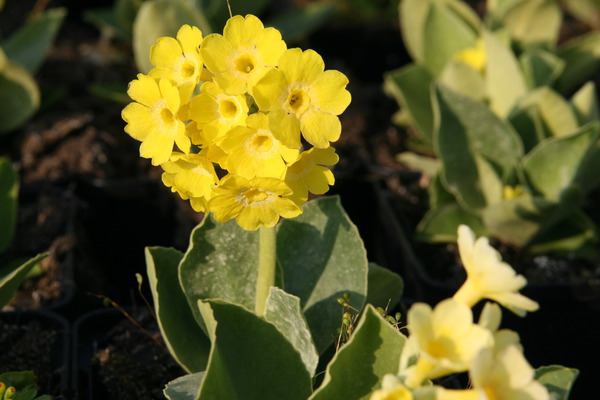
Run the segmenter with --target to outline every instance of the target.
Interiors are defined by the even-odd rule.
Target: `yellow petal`
[[[182,50],[179,42],[175,38],[169,37],[162,37],[157,40],[156,44],[151,47],[150,56],[150,60],[152,64],[158,67],[162,67],[173,68],[178,63],[182,55]]]
[[[127,92],[132,99],[143,105],[150,106],[156,102],[161,100],[162,97],[158,88],[158,85],[152,77],[138,73],[137,79],[130,82]]]
[[[154,132],[147,136],[140,146],[140,156],[146,158],[152,158],[152,165],[159,165],[168,161],[172,151],[174,140],[172,136],[159,132]]]
[[[133,138],[140,141],[144,140],[150,132],[154,130],[153,117],[149,108],[138,103],[131,103],[125,107],[122,112],[122,118],[128,123],[125,127],[125,131]]]
[[[298,48],[293,48],[285,51],[279,61],[279,67],[284,73],[288,82],[293,83],[298,82],[306,84],[311,84],[324,70],[324,63],[322,57],[314,51],[309,49],[303,52]]]
[[[263,24],[256,16],[248,14],[245,18],[239,15],[237,15],[229,19],[226,24],[223,31],[223,36],[231,43],[233,47],[240,47],[245,45],[254,40],[261,32],[264,28]]]
[[[338,117],[335,115],[312,109],[303,114],[300,121],[300,128],[303,136],[309,143],[318,148],[325,148],[330,146],[330,142],[338,141],[341,133],[341,124]]]
[[[182,50],[187,53],[198,53],[200,46],[202,42],[202,32],[196,27],[192,27],[188,25],[183,25],[179,30],[177,34],[177,39],[181,45]]]
[[[323,72],[311,85],[309,89],[309,95],[314,106],[323,111],[337,115],[339,115],[347,108],[351,101],[351,94],[345,89],[348,83],[347,77],[339,71],[331,70]]]

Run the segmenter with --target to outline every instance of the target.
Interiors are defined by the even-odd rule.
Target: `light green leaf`
[[[466,64],[462,62],[451,60],[442,71],[438,80],[440,82],[452,90],[464,96],[470,97],[475,100],[483,101],[486,96],[486,90],[484,76]]]
[[[298,9],[294,9],[283,14],[279,14],[265,23],[265,26],[271,26],[277,28],[281,33],[284,39],[288,44],[299,41],[304,38],[309,34],[325,24],[334,14],[336,7],[334,4],[314,2],[316,3],[310,3]]]
[[[367,298],[366,303],[378,307],[386,308],[391,311],[398,303],[402,295],[404,288],[404,282],[400,275],[386,268],[381,267],[374,263],[369,263],[368,285]]]
[[[310,331],[302,313],[300,305],[300,299],[276,287],[271,287],[269,296],[267,300],[265,315],[265,319],[277,327],[287,340],[291,343],[301,356],[303,361],[310,376],[314,376],[319,359]]]
[[[491,109],[494,113],[500,117],[506,117],[519,98],[523,96],[527,91],[527,86],[519,64],[511,49],[506,45],[494,34],[484,29],[483,34],[484,46],[486,54],[486,87]]]
[[[67,12],[66,8],[54,8],[41,13],[12,35],[6,40],[2,42],[2,46],[10,60],[23,66],[29,73],[33,74],[37,71],[44,60],[48,50],[53,42],[58,31]]]
[[[312,391],[312,382],[300,355],[294,347],[274,325],[241,306],[218,300],[207,300],[206,302],[200,301],[199,306],[207,327],[211,328],[212,346],[210,358],[198,400],[306,400]]]
[[[598,142],[600,131],[600,124],[588,124],[573,135],[546,139],[530,152],[523,160],[523,170],[529,183],[546,198],[556,200],[560,198],[562,191],[574,184],[580,184],[583,190],[592,190],[599,178],[593,178],[597,175],[598,160],[600,148]],[[587,178],[591,178],[593,182],[586,182]]]
[[[0,309],[6,305],[11,299],[21,284],[27,277],[30,271],[43,259],[49,254],[44,253],[38,255],[19,266],[15,269],[0,276]]]
[[[210,214],[191,232],[190,245],[179,267],[179,280],[191,308],[198,323],[203,324],[203,320],[200,315],[196,305],[198,300],[203,300],[209,298],[217,298],[243,305],[249,309],[254,309],[258,266],[259,236],[258,231],[245,231],[233,220],[223,223],[217,223]]]
[[[336,300],[348,292],[352,307],[360,309],[366,300],[368,267],[365,248],[356,227],[350,220],[341,205],[338,197],[324,197],[305,203],[303,214],[296,218],[281,221],[277,234],[277,256],[283,272],[284,289],[289,293],[299,297],[318,352],[322,353],[334,341],[340,318],[340,306]]]
[[[557,52],[558,56],[565,61],[565,70],[556,83],[556,87],[559,92],[563,94],[568,94],[585,82],[597,71],[600,66],[600,31],[592,31],[588,33],[577,37],[571,40],[560,47]]]
[[[536,380],[541,383],[547,388],[551,395],[552,400],[567,400],[569,397],[569,393],[575,380],[580,372],[576,369],[554,365],[552,366],[546,366],[536,369]]]
[[[201,385],[205,375],[204,371],[196,373],[185,375],[174,380],[168,383],[163,391],[166,398],[170,400],[196,400],[198,397]]]
[[[520,55],[519,60],[522,67],[523,73],[529,89],[533,89],[544,86],[552,86],[564,70],[565,62],[554,54],[543,49],[535,47],[528,49]]]
[[[540,43],[548,45],[554,45],[557,41],[562,21],[562,15],[561,10],[556,0],[526,0],[515,3],[509,8],[505,12],[502,19],[503,24],[510,33],[510,36],[523,44],[527,44]]]
[[[450,203],[442,206],[438,208],[429,210],[419,224],[417,228],[417,239],[429,242],[455,242],[457,238],[457,230],[459,225],[463,224],[467,225],[479,236],[483,236],[488,233],[480,218],[475,215],[470,213],[463,209],[456,203]]]
[[[368,304],[351,338],[336,354],[327,367],[326,373],[323,383],[308,400],[336,400],[340,399],[355,400],[364,400],[369,399],[372,392],[379,388],[384,375],[397,373],[401,354],[406,338],[379,315],[373,307]]]
[[[579,125],[583,125],[589,122],[600,120],[600,106],[596,94],[596,86],[593,81],[589,81],[580,88],[572,97],[570,101],[578,120]]]
[[[424,59],[424,27],[431,5],[431,1],[427,0],[401,0],[399,6],[400,26],[403,39],[406,48],[413,60],[420,64]]]
[[[210,341],[196,321],[179,282],[178,266],[184,255],[177,250],[168,248],[153,247],[145,249],[148,280],[154,301],[155,311],[162,336],[171,354],[178,363],[188,372],[197,372],[205,369],[210,349]]]
[[[452,204],[456,203],[456,198],[453,194],[448,191],[442,182],[440,174],[439,173],[433,176],[427,188],[429,204],[429,209],[435,209],[447,204]]]
[[[579,125],[573,109],[565,99],[559,94],[548,87],[542,87],[531,92],[519,102],[518,108],[522,109],[537,108],[539,115],[543,121],[545,130],[552,136],[563,136],[573,134],[577,129]]]
[[[575,17],[575,18],[585,22],[589,26],[596,28],[598,27],[600,10],[600,0],[563,0],[561,3],[565,8],[567,12]]]
[[[150,0],[143,3],[138,12],[133,25],[133,48],[135,61],[139,71],[143,73],[147,73],[154,67],[150,62],[150,49],[155,44],[157,39],[164,36],[175,37],[180,27],[185,24],[198,27],[206,36],[211,30],[204,16],[199,10],[192,7],[188,3],[181,0]]]
[[[417,130],[427,142],[431,143],[433,135],[433,114],[430,93],[430,86],[433,81],[431,76],[425,67],[413,64],[398,69],[384,74],[384,85],[386,92],[393,96],[396,100],[409,114]]]
[[[398,161],[405,164],[410,168],[415,170],[420,171],[427,175],[431,177],[436,176],[440,167],[440,163],[438,159],[426,156],[421,155],[410,151],[406,151],[396,155],[395,158]]]
[[[577,256],[591,258],[597,258],[599,254],[597,246],[597,241],[596,228],[594,223],[586,214],[576,209],[574,212],[566,216],[550,229],[547,229],[536,236],[527,250],[533,254],[562,254],[572,256]]]
[[[526,154],[543,140],[551,135],[544,123],[540,109],[534,104],[530,104],[526,107],[521,101],[512,111],[508,118],[509,121],[518,133],[523,143],[524,151]]]
[[[17,201],[19,189],[19,178],[17,172],[7,158],[0,157],[0,221],[3,221],[0,224],[0,254],[6,250],[11,244],[16,226],[18,201]]]
[[[19,65],[8,60],[0,72],[0,105],[0,134],[16,129],[26,122],[34,113],[38,109],[40,102],[40,93],[37,85],[33,78],[26,69]]]

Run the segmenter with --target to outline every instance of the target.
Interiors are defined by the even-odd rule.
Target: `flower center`
[[[269,197],[269,194],[263,190],[255,188],[251,188],[243,192],[243,196],[245,201],[248,206],[252,203],[261,202],[265,200]]]
[[[163,108],[160,113],[160,116],[164,124],[171,124],[175,121],[175,117],[173,113],[167,108]]]
[[[446,358],[448,355],[448,350],[446,346],[441,341],[437,340],[432,340],[426,347],[426,352],[432,357],[438,359],[442,358]]]
[[[189,61],[185,61],[182,66],[181,69],[181,75],[185,78],[189,78],[195,75],[196,67],[193,62]]]
[[[309,106],[310,100],[307,94],[304,90],[298,89],[293,89],[289,94],[287,101],[288,108],[290,111],[298,116],[304,113]]]
[[[225,100],[221,100],[219,104],[219,108],[220,114],[224,117],[228,119],[232,119],[236,117],[238,113],[238,107],[236,103],[230,99],[223,99]]]
[[[270,135],[262,134],[255,134],[251,140],[250,146],[254,151],[259,152],[268,152],[273,146],[273,141]]]
[[[239,57],[235,59],[234,64],[236,70],[242,73],[247,74],[251,73],[255,68],[255,61],[254,57],[249,54],[244,54]]]

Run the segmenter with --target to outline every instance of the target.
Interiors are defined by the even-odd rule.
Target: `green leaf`
[[[417,239],[430,242],[455,242],[457,238],[457,230],[459,225],[463,224],[467,225],[479,236],[484,236],[487,231],[480,218],[463,209],[456,203],[450,203],[442,206],[438,208],[429,210],[419,224],[417,228]]]
[[[553,0],[525,0],[514,4],[506,10],[501,21],[510,33],[510,36],[523,44],[541,43],[547,45],[554,45],[557,41],[562,21],[562,13],[557,1]]]
[[[567,400],[573,384],[579,373],[578,369],[569,368],[561,366],[554,365],[550,366],[546,366],[536,369],[535,379],[546,387],[550,393],[552,400]]]
[[[309,3],[301,8],[291,10],[283,14],[279,14],[265,23],[265,26],[272,26],[278,29],[281,33],[286,43],[296,42],[304,38],[309,34],[325,24],[331,18],[335,11],[336,7],[334,4],[322,3]]]
[[[400,27],[405,47],[413,60],[420,64],[424,59],[424,39],[425,41],[424,28],[425,22],[431,6],[431,1],[427,0],[401,0],[399,5]]]
[[[521,101],[512,111],[508,118],[508,120],[518,133],[523,143],[524,149],[524,153],[528,153],[543,140],[551,135],[544,123],[540,109],[534,104],[530,104],[526,107]]]
[[[197,372],[205,369],[210,351],[210,341],[196,321],[179,282],[178,266],[184,255],[177,250],[168,248],[152,247],[145,250],[148,279],[154,302],[155,310],[162,336],[171,354],[178,363],[188,372]]]
[[[40,102],[40,95],[38,87],[33,78],[27,70],[21,66],[8,60],[0,72],[0,104],[3,104],[0,108],[0,134],[16,129],[26,122],[34,113],[38,109]]]
[[[189,247],[179,267],[179,280],[191,308],[198,323],[203,324],[203,320],[196,305],[198,300],[203,300],[209,298],[217,298],[241,305],[253,310],[255,305],[256,283],[258,266],[259,236],[258,231],[244,231],[234,219],[224,223],[217,223],[210,213],[192,232]]]
[[[575,184],[579,184],[583,190],[591,190],[599,180],[597,171],[600,166],[599,153],[600,149],[598,141],[600,133],[600,124],[588,124],[573,135],[546,139],[530,152],[523,160],[523,170],[528,181],[534,188],[546,198],[555,200],[559,199],[563,190]]]
[[[348,292],[352,307],[360,309],[366,300],[368,267],[365,248],[356,227],[350,220],[341,205],[338,197],[322,197],[305,204],[303,214],[296,218],[282,220],[277,231],[277,256],[282,268],[285,291],[300,298],[303,311],[311,331],[318,352],[322,353],[334,340],[340,320],[340,306],[336,300]]]
[[[510,48],[506,45],[494,34],[488,31],[484,30],[482,35],[486,54],[486,87],[491,110],[500,117],[506,117],[519,98],[527,92],[527,86],[520,66],[515,56]]]
[[[378,388],[385,374],[396,374],[398,370],[400,357],[406,338],[379,315],[373,307],[368,305],[351,338],[336,354],[327,367],[325,378],[322,384],[309,399],[314,400],[336,400],[340,399],[353,400],[368,400],[372,392]]]
[[[583,21],[588,25],[594,27],[598,27],[599,20],[600,6],[600,0],[563,0],[561,4],[565,7],[566,11],[577,19]]]
[[[531,92],[519,102],[518,109],[525,109],[536,108],[541,119],[544,125],[544,129],[550,136],[563,136],[573,134],[577,129],[579,125],[575,114],[572,108],[566,100],[559,94],[548,87],[542,87]]]
[[[206,36],[211,30],[204,16],[199,10],[192,7],[188,3],[181,0],[150,0],[143,3],[138,12],[133,25],[133,48],[135,61],[139,71],[143,73],[147,73],[154,67],[150,62],[150,49],[155,44],[157,39],[164,36],[175,37],[180,27],[185,24],[198,27]]]
[[[431,76],[425,67],[413,64],[398,69],[384,74],[384,85],[386,92],[393,96],[402,107],[407,110],[417,130],[428,143],[432,143],[433,133],[433,113],[430,92],[430,86],[433,81]]]
[[[530,48],[521,54],[519,59],[528,88],[533,89],[544,86],[552,86],[564,70],[565,62],[553,53],[540,48]]]
[[[318,364],[319,358],[307,324],[302,313],[300,305],[300,300],[298,297],[291,295],[276,287],[271,287],[269,296],[267,300],[265,315],[265,319],[277,327],[287,340],[291,343],[301,356],[307,370],[310,376],[314,375]]]
[[[486,96],[485,80],[482,74],[463,62],[455,61],[451,60],[445,67],[441,73],[438,81],[450,89],[464,96],[466,96],[479,101],[484,101]]]
[[[456,203],[456,199],[454,195],[447,190],[441,180],[440,173],[433,175],[428,187],[427,188],[429,204],[429,209],[435,209],[447,204],[452,204]]]
[[[207,300],[206,302],[200,301],[199,306],[207,327],[210,327],[212,342],[210,358],[198,400],[306,400],[312,391],[312,382],[300,355],[294,347],[274,325],[241,306],[218,300]]]
[[[436,90],[437,106],[435,110],[435,144],[442,163],[442,181],[447,189],[454,194],[461,205],[473,211],[483,208],[497,197],[497,186],[507,177],[511,175],[522,153],[522,143],[510,125],[493,114],[486,105],[458,94],[438,84]]]
[[[49,49],[67,13],[66,8],[54,8],[41,13],[16,32],[9,38],[2,42],[2,46],[10,60],[20,64],[31,74],[35,74],[44,60]]]
[[[600,66],[600,31],[592,31],[588,33],[575,38],[566,43],[558,49],[557,55],[565,61],[565,68],[563,73],[556,83],[556,87],[559,92],[563,94],[567,94],[573,91],[579,86],[588,80],[597,71]]]
[[[205,371],[196,373],[185,375],[174,380],[168,383],[163,391],[166,398],[170,400],[196,400],[198,397],[201,385],[205,375]]]
[[[0,221],[3,221],[0,225],[0,254],[6,250],[11,244],[16,226],[18,201],[17,201],[19,189],[19,178],[17,172],[7,158],[0,157]]]
[[[0,309],[6,305],[14,295],[21,284],[27,277],[30,271],[43,259],[49,254],[43,253],[29,260],[13,270],[0,276]]]
[[[578,123],[580,126],[590,122],[600,120],[600,106],[596,94],[596,85],[591,80],[581,87],[572,97],[570,101],[571,104],[577,117]]]
[[[578,209],[566,216],[550,229],[547,229],[536,236],[530,245],[528,251],[534,254],[562,254],[572,256],[577,256],[597,259],[598,255],[596,228],[594,223],[586,214],[579,210]]]
[[[435,158],[430,157],[421,155],[410,151],[406,151],[396,155],[395,158],[398,161],[405,164],[410,168],[415,170],[420,171],[429,176],[432,177],[437,175],[439,170],[440,164],[439,160]]]
[[[369,263],[368,286],[366,303],[371,304],[376,307],[388,308],[390,310],[394,308],[398,303],[402,295],[404,288],[404,282],[401,276],[390,270],[373,263]]]

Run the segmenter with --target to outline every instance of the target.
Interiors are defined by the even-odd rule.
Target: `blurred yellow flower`
[[[534,311],[538,309],[538,303],[518,293],[527,283],[526,279],[521,275],[517,275],[510,265],[502,261],[501,256],[489,243],[487,238],[481,237],[476,240],[473,231],[464,224],[458,227],[458,245],[460,256],[467,274],[467,278],[465,282],[457,292],[453,298],[471,307],[484,298],[494,300],[518,315],[523,316],[528,311]]]
[[[474,47],[464,49],[455,55],[454,59],[467,65],[479,72],[484,72],[486,65],[486,54],[484,45],[483,40],[477,39],[476,43]]]
[[[179,88],[184,104],[188,101],[201,77],[203,66],[202,58],[200,54],[200,47],[202,43],[202,32],[196,27],[192,27],[188,25],[183,25],[178,31],[176,39],[171,37],[162,37],[158,39],[156,44],[151,48],[150,57],[150,61],[155,67],[150,71],[149,75],[157,79],[164,78],[168,79]]]
[[[256,82],[272,67],[276,65],[280,57],[287,47],[279,31],[273,28],[265,28],[262,22],[252,14],[244,17],[238,15],[229,19],[224,28],[223,35],[217,34],[208,35],[204,40],[201,51],[207,69],[214,75],[214,79],[223,90],[232,95],[243,94],[251,91]]]
[[[395,375],[390,374],[386,374],[382,381],[382,388],[375,391],[370,396],[369,400],[413,400],[413,396],[411,391],[403,385]]]
[[[140,149],[140,157],[151,158],[153,165],[158,165],[168,161],[173,149],[174,144],[185,153],[189,153],[191,144],[190,140],[185,131],[185,125],[177,116],[180,105],[180,95],[178,89],[168,80],[163,78],[158,81],[146,75],[138,74],[137,79],[131,82],[128,89],[128,94],[135,102],[129,104],[122,110],[122,117],[127,123],[125,130],[131,137],[142,142]]]
[[[473,359],[480,350],[493,345],[493,338],[491,332],[474,323],[471,309],[467,306],[452,299],[447,299],[439,303],[432,311],[430,306],[424,303],[415,303],[408,312],[407,321],[410,335],[405,346],[406,355],[404,349],[401,358],[401,365],[408,368],[402,370],[402,374],[406,377],[405,384],[412,388],[417,388],[427,379],[434,379],[450,373],[466,371],[471,365]],[[416,355],[417,359],[414,365],[408,367],[409,361]]]
[[[253,90],[253,95],[257,104],[261,110],[269,112],[272,131],[281,132],[283,142],[290,147],[300,147],[300,132],[307,141],[312,145],[319,148],[327,148],[331,142],[338,140],[341,132],[341,124],[338,117],[347,107],[352,99],[350,93],[345,89],[348,83],[347,77],[339,71],[331,70],[324,71],[323,58],[312,50],[303,51],[295,47],[286,51],[280,58],[278,69],[272,68]]]
[[[325,166],[333,166],[338,162],[339,158],[332,146],[324,149],[312,148],[301,153],[298,159],[288,167],[284,180],[290,187],[293,191],[292,199],[299,205],[304,203],[308,198],[308,193],[318,194],[322,194],[326,193],[335,181],[334,175],[330,169]]]
[[[230,174],[222,179],[218,187],[214,189],[214,195],[208,203],[208,209],[214,212],[215,219],[219,222],[225,222],[235,217],[237,222],[244,230],[256,230],[261,226],[272,227],[279,221],[280,217],[291,218],[298,216],[302,211],[293,201],[288,198],[292,193],[291,189],[281,180],[274,178],[255,178],[250,180]]]

